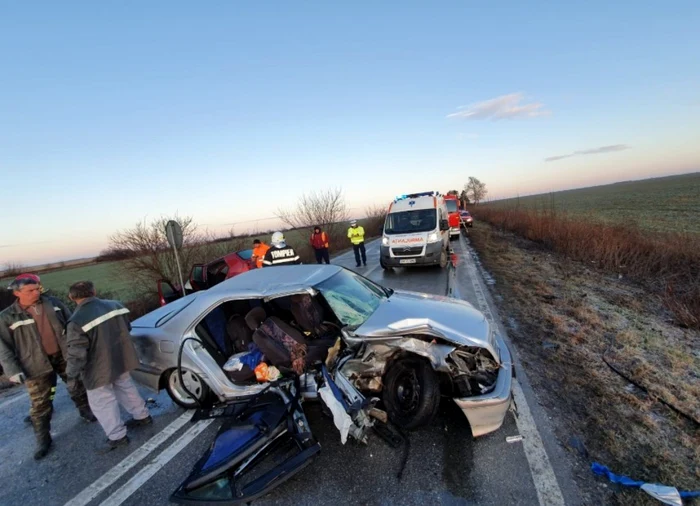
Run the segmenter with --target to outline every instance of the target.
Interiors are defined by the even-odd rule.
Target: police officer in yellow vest
[[[347,234],[353,246],[357,267],[361,266],[360,260],[362,260],[362,264],[366,267],[366,253],[364,241],[364,237],[365,233],[363,227],[358,225],[356,220],[352,220]]]

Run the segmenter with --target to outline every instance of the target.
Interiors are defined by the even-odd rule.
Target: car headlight
[[[382,239],[382,245],[385,246],[389,246],[389,238],[385,236],[383,236]]]
[[[433,232],[429,234],[427,240],[428,243],[434,243],[439,241],[441,239],[440,238],[437,232]]]

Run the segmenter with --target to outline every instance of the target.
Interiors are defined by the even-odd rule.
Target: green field
[[[684,175],[617,183],[608,185],[495,201],[486,204],[494,206],[516,206],[563,213],[575,217],[581,217],[607,223],[636,225],[645,230],[700,234],[700,172]]]
[[[120,275],[119,262],[107,262],[58,270],[40,274],[42,285],[53,292],[67,294],[70,285],[80,280],[89,280],[94,282],[98,292],[102,291],[107,296],[120,300],[127,301],[132,299],[133,289],[128,278]],[[7,285],[10,279],[2,279],[3,285]]]

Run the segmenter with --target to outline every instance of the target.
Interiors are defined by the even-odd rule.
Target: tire
[[[174,402],[185,409],[193,409],[198,407],[197,402],[185,392],[180,384],[177,369],[172,369],[165,373],[165,387],[169,395]],[[182,369],[183,379],[187,387],[200,401],[204,401],[211,393],[210,389],[206,383],[196,374],[188,370]]]
[[[447,253],[445,249],[444,248],[441,252],[439,263],[437,264],[441,269],[445,269],[447,266],[448,262],[448,258]]]
[[[382,268],[383,269],[389,271],[393,269],[392,267],[386,265],[383,261],[381,257],[380,258],[380,265]]]
[[[436,415],[439,407],[440,399],[439,377],[426,360],[412,357],[398,360],[391,365],[384,378],[384,384],[383,401],[391,422],[404,429],[411,430],[430,424]]]

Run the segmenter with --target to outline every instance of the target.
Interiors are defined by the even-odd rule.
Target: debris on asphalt
[[[513,443],[522,441],[524,439],[522,435],[517,435],[515,436],[510,436],[506,437],[506,442],[509,443]]]

